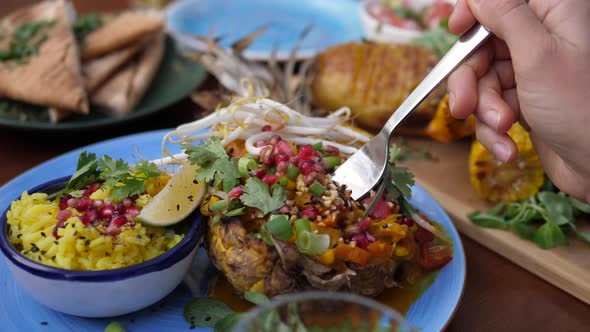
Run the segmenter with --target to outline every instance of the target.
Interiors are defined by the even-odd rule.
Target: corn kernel
[[[409,252],[407,248],[402,246],[396,246],[396,247],[394,251],[395,255],[399,257],[407,256]]]
[[[291,180],[288,180],[287,184],[285,188],[286,188],[286,190],[292,191],[296,189],[296,182]]]
[[[320,256],[319,257],[320,262],[324,264],[325,265],[332,265],[334,262],[335,257],[333,249],[328,249],[325,253]]]
[[[264,293],[265,289],[265,279],[261,279],[251,286],[249,290],[253,292]]]

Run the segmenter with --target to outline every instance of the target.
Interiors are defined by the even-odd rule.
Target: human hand
[[[448,78],[449,101],[452,114],[459,119],[474,113],[478,120],[476,129],[477,139],[501,161],[514,161],[518,155],[517,147],[507,133],[514,122],[519,121],[530,130],[531,139],[547,174],[560,190],[590,203],[590,0],[530,0],[528,6],[525,0],[459,0],[449,22],[449,27],[453,33],[463,33],[477,20],[495,35]]]

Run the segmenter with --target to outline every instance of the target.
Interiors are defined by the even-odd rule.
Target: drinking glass
[[[356,294],[339,292],[312,291],[307,292],[277,296],[270,302],[256,307],[247,313],[238,323],[232,332],[350,332],[354,331],[365,332],[413,332],[418,330],[412,328],[402,315],[391,308],[374,300]]]

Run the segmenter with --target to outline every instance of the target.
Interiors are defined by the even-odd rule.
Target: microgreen
[[[239,197],[242,203],[247,206],[259,209],[262,213],[258,217],[262,217],[269,213],[282,207],[287,198],[285,193],[285,189],[281,186],[274,186],[271,195],[268,185],[256,177],[250,177],[247,181],[243,189],[244,193]]]
[[[577,218],[581,215],[590,213],[590,206],[576,199],[561,192],[541,191],[536,195],[524,200],[510,203],[502,202],[487,212],[476,211],[468,215],[472,222],[483,227],[503,229],[509,229],[521,237],[534,242],[543,249],[553,248],[559,246],[565,246],[569,244],[567,233],[572,232],[583,241],[590,243],[590,233],[579,231],[576,227]],[[545,185],[544,188],[551,189],[553,185]]]
[[[113,322],[112,322],[106,327],[104,331],[107,332],[126,332],[126,330],[121,324],[116,321],[115,321]]]

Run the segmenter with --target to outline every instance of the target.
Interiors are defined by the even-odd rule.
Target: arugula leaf
[[[552,222],[546,222],[536,231],[534,236],[534,240],[541,248],[545,249],[552,248],[558,245],[568,245],[569,243],[566,236],[559,226]]]
[[[271,196],[268,185],[256,177],[250,177],[243,188],[244,193],[240,197],[240,199],[244,205],[256,208],[261,211],[261,217],[283,206],[287,198],[285,193],[285,189],[281,186],[274,187]]]
[[[204,181],[208,182],[212,181],[215,186],[224,181],[231,181],[240,178],[240,174],[237,159],[233,158],[229,158],[218,137],[212,137],[204,143],[196,146],[188,144],[182,146],[188,156],[189,161],[193,164],[200,166],[196,176],[197,181]]]

